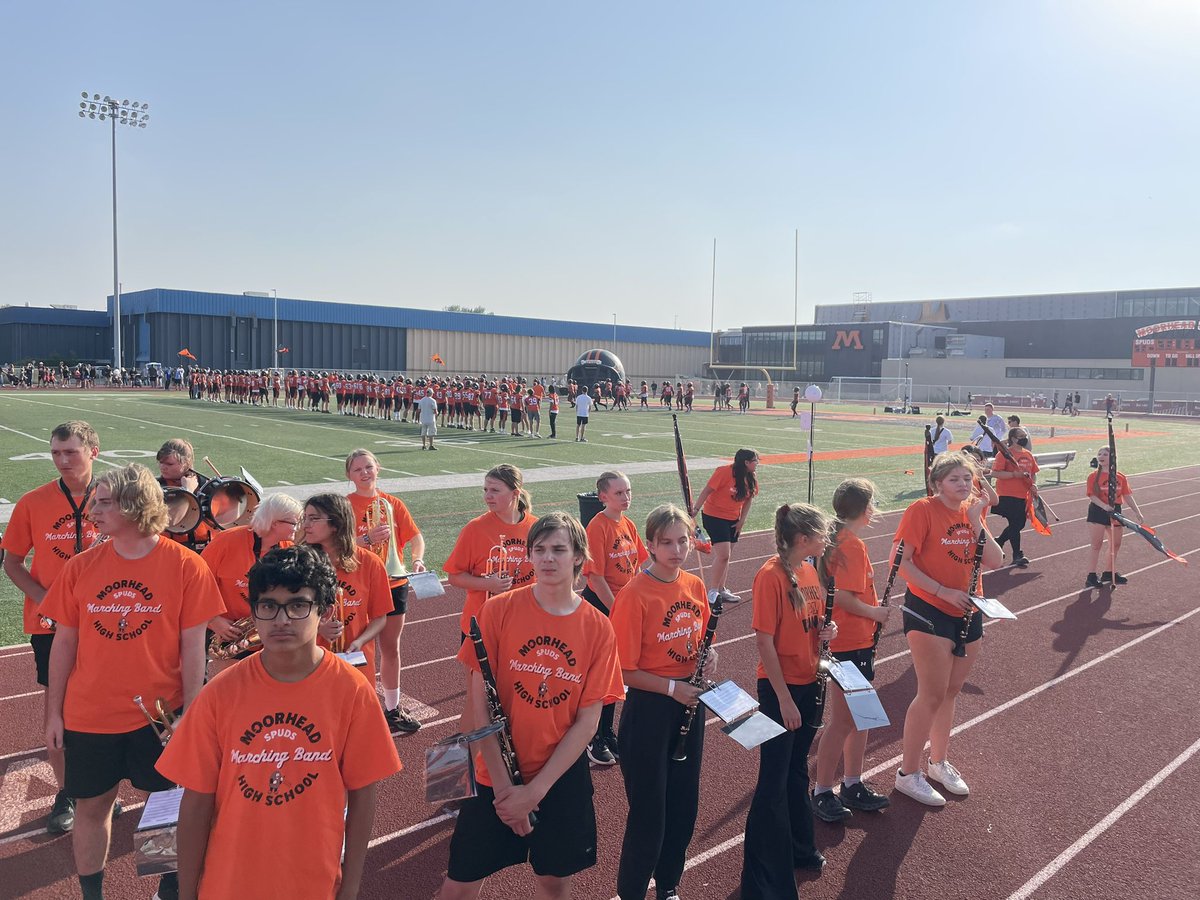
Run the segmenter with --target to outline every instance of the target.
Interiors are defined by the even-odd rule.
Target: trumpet
[[[133,696],[133,701],[148,721],[161,744],[165,747],[174,732],[175,722],[175,716],[167,707],[166,703],[162,698],[158,698],[155,702],[157,717],[150,712],[145,705],[141,695]]]
[[[386,523],[389,533],[385,543],[370,547],[383,561],[389,578],[396,579],[404,577],[408,574],[396,544],[394,514],[390,503],[383,496],[379,496],[369,504],[366,513],[366,522],[368,531]]]
[[[234,622],[233,627],[239,630],[238,636],[232,640],[224,641],[214,634],[209,643],[207,654],[208,660],[226,660],[233,659],[247,651],[261,648],[262,641],[252,617],[244,617]]]
[[[490,548],[485,566],[484,577],[498,576],[502,578],[511,578],[515,567],[505,545],[506,535],[500,533],[498,543]],[[489,592],[490,597],[493,592]]]

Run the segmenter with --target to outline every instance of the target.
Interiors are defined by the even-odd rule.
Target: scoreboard
[[[1135,367],[1160,367],[1164,368],[1185,367],[1200,368],[1200,331],[1196,320],[1175,320],[1137,328],[1133,345],[1131,363]]]

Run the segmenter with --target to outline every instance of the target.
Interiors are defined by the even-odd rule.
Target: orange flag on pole
[[[440,354],[434,353],[431,358],[431,362],[445,367],[445,363]]]

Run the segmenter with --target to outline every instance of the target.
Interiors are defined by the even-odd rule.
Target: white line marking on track
[[[5,701],[18,699],[43,694],[44,690],[40,689],[33,691],[0,697],[0,701]]]
[[[395,832],[372,839],[368,845],[368,850],[390,841],[455,818],[451,814],[446,813],[428,819]]]
[[[1200,740],[1197,740],[1118,806],[1010,896],[1007,900],[1024,900],[1033,894],[1077,855],[1084,850],[1174,772],[1200,750]]]

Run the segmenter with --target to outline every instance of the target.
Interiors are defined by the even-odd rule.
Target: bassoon
[[[512,741],[511,724],[501,704],[494,674],[492,670],[477,618],[472,615],[469,625],[469,633],[480,669],[490,721],[494,724],[499,723],[502,727],[496,735],[503,763],[512,785],[519,786],[525,784]],[[529,815],[529,825],[536,828],[537,818],[532,811]]]

